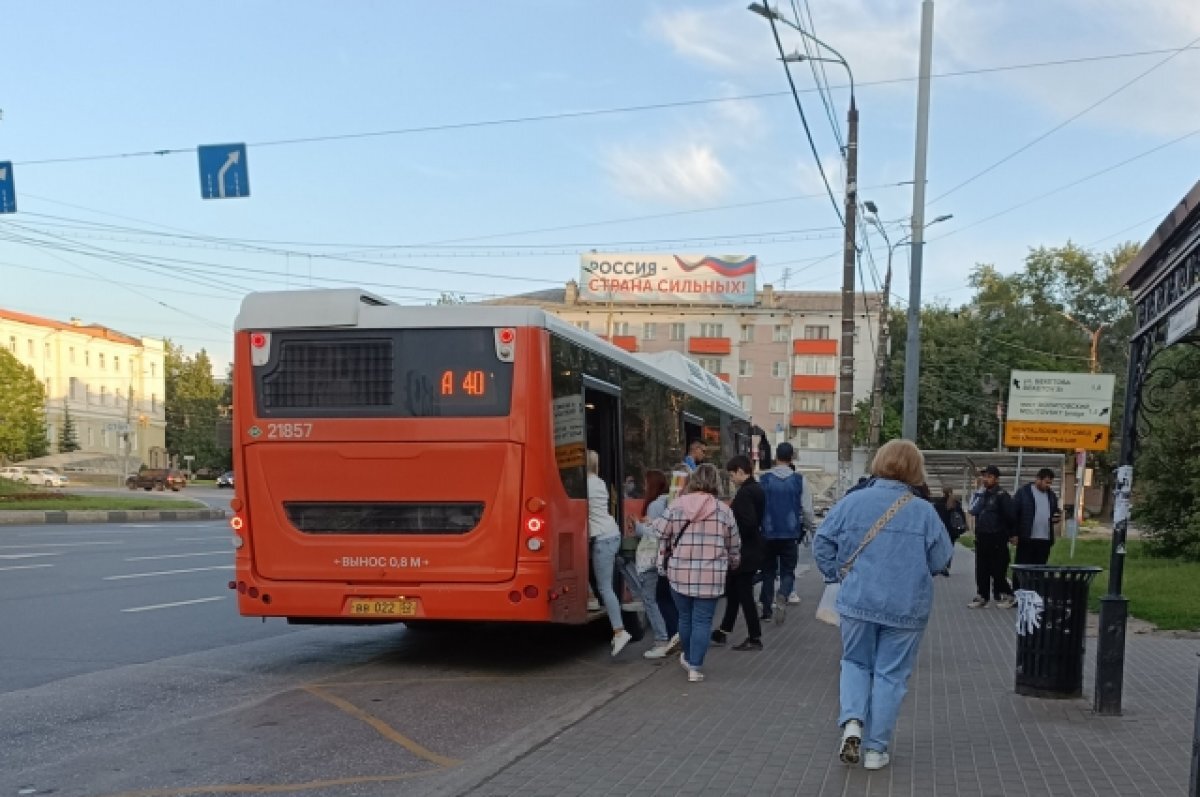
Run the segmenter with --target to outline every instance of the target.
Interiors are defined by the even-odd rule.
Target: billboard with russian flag
[[[729,256],[611,253],[590,253],[581,256],[580,298],[587,301],[629,304],[718,304],[753,305],[755,301],[757,261],[755,256]]]

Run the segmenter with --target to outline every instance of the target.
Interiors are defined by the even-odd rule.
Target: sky
[[[62,320],[77,317],[136,335],[169,338],[190,353],[205,348],[223,372],[238,304],[247,291],[356,285],[405,304],[431,304],[443,291],[474,300],[560,286],[579,274],[579,255],[588,251],[758,255],[758,282],[792,290],[839,290],[841,224],[810,148],[768,22],[738,2],[463,2],[452,4],[284,0],[104,4],[47,0],[6,6],[5,80],[0,81],[0,161],[12,161],[19,212],[0,215],[0,307]],[[1018,271],[1030,247],[1075,243],[1099,250],[1144,239],[1200,176],[1200,5],[1192,0],[936,1],[926,217],[954,216],[926,230],[923,301],[957,304],[970,299],[967,277],[978,262]],[[842,54],[853,72],[860,118],[858,199],[873,201],[893,244],[911,219],[920,6],[918,0],[791,0],[775,8]],[[846,71],[838,62],[790,66],[821,166],[840,207],[846,183],[839,146],[849,101]],[[204,200],[195,147],[246,142],[250,197]],[[886,267],[888,244],[869,226],[860,280],[874,291]],[[908,296],[908,248],[895,247],[894,304]],[[782,25],[783,49],[803,52],[802,37]]]

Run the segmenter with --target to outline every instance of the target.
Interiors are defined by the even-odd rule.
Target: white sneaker
[[[669,643],[664,642],[662,643],[657,643],[643,653],[644,658],[649,659],[661,659],[666,657],[669,652]]]
[[[867,750],[863,758],[863,763],[864,769],[871,770],[879,770],[887,766],[890,761],[889,753],[871,750]]]
[[[632,637],[626,630],[622,630],[614,635],[612,639],[612,656],[617,656],[632,639]]]
[[[679,657],[679,661],[681,666],[684,670],[690,674],[692,670],[691,666],[686,662],[685,654],[681,652]]]
[[[848,720],[843,727],[842,744],[838,759],[847,764],[857,764],[860,760],[862,725],[858,720]]]
[[[681,646],[680,634],[676,633],[670,639],[667,646],[667,653],[672,654],[679,651]]]
[[[787,597],[787,603],[791,605],[798,605],[801,603],[801,599],[797,593],[793,592]]]
[[[695,683],[702,682],[706,676],[698,669],[689,669],[688,680],[691,683]]]

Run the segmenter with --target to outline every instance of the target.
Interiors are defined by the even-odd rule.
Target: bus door
[[[609,510],[622,530],[624,519],[623,503],[620,499],[624,479],[623,466],[623,442],[621,396],[621,390],[618,386],[584,375],[584,399],[586,410],[586,444],[588,449],[596,451],[599,456],[599,475],[609,488]]]

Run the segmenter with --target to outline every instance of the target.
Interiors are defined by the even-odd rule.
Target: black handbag
[[[684,524],[678,533],[670,543],[667,548],[663,556],[662,571],[666,574],[669,562],[675,548],[678,544],[686,530],[690,525],[691,521],[689,518]]]

